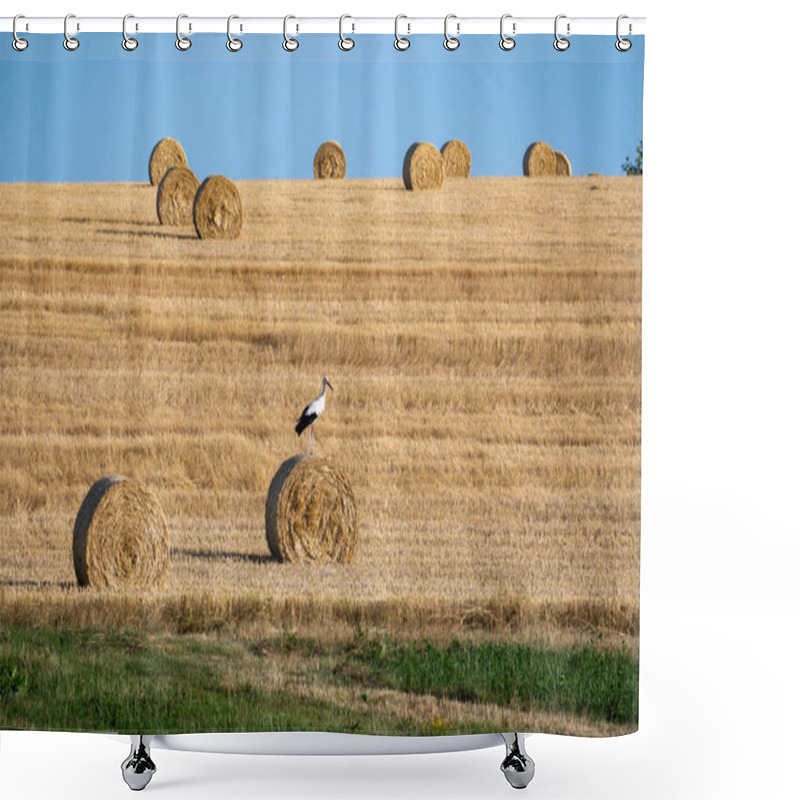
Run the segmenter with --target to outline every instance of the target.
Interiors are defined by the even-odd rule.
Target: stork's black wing
[[[317,419],[318,415],[313,413],[309,413],[309,405],[304,410],[297,422],[295,429],[296,433],[298,436]]]

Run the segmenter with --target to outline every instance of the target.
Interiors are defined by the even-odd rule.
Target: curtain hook
[[[558,29],[559,19],[567,19],[567,15],[560,14],[555,17],[554,30],[555,39],[554,44],[555,49],[561,52],[565,51],[569,48],[570,44],[568,39],[559,35]],[[567,36],[570,32],[570,24],[568,21],[567,26]]]
[[[395,38],[394,47],[399,51],[404,51],[408,49],[411,43],[409,38],[404,37],[399,36],[399,23],[400,19],[407,19],[407,16],[400,14],[395,19]],[[410,24],[408,24],[408,33],[410,33]]]
[[[507,51],[513,50],[516,44],[516,42],[514,38],[510,36],[506,36],[504,32],[504,23],[506,19],[512,18],[512,14],[503,14],[500,19],[500,41],[499,45],[502,50]],[[512,25],[512,32],[516,33],[516,27],[514,22]]]
[[[631,49],[632,43],[630,39],[622,38],[620,34],[620,22],[624,19],[629,19],[628,15],[621,15],[617,18],[616,27],[616,34],[617,40],[614,46],[621,52],[626,52]],[[632,27],[629,22],[628,29],[629,27],[629,36],[632,30]]]
[[[340,39],[338,44],[341,50],[345,51],[349,51],[353,49],[355,45],[354,39],[343,36],[343,24],[345,19],[352,19],[351,15],[345,14],[340,17],[339,24],[339,35]],[[353,29],[354,31],[354,24]]]
[[[228,17],[227,26],[227,38],[228,40],[226,44],[227,49],[232,52],[237,52],[243,48],[243,41],[240,39],[232,36],[231,31],[231,21],[240,18],[236,15],[232,15]]]
[[[298,49],[300,44],[298,39],[294,38],[288,36],[288,21],[296,19],[297,18],[291,15],[287,15],[284,19],[283,28],[283,34],[284,40],[282,44],[284,50],[288,52],[293,52]]]
[[[64,21],[64,40],[63,45],[66,50],[71,51],[77,50],[80,44],[79,40],[75,37],[70,36],[68,30],[68,24],[70,19],[76,19],[76,14],[66,14]],[[79,30],[78,26],[75,30]]]
[[[136,18],[132,14],[128,14],[123,17],[122,26],[122,48],[130,52],[135,50],[138,46],[138,41],[136,38],[127,36],[127,20]]]
[[[450,19],[456,19],[458,15],[452,14],[448,14],[444,20],[444,41],[443,46],[449,51],[456,51],[460,45],[460,42],[457,36],[450,36],[448,32],[448,24]],[[457,23],[457,35],[460,28],[460,23]]]
[[[179,14],[176,19],[176,42],[175,44],[176,48],[182,51],[186,51],[191,47],[192,43],[189,38],[182,36],[180,29],[180,24],[182,19],[188,19],[188,14]]]
[[[13,17],[12,29],[13,37],[12,45],[15,50],[19,52],[24,51],[28,46],[28,41],[24,38],[18,36],[17,31],[17,21],[20,19],[25,19],[24,15],[19,14]]]

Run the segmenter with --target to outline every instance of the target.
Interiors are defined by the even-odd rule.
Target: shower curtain
[[[321,731],[440,736],[514,730],[600,736],[632,732],[638,725],[641,358],[642,36],[622,51],[614,35],[573,36],[566,50],[544,35],[518,36],[513,45],[489,35],[435,35],[300,34],[289,24],[286,35],[140,34],[83,33],[30,35],[23,50],[5,33],[0,44],[0,451],[0,728],[123,732]]]

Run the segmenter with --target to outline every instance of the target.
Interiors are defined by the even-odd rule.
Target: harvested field
[[[641,180],[625,178],[518,178],[475,178],[431,192],[406,192],[402,180],[310,181],[238,182],[245,218],[237,241],[199,241],[192,231],[162,228],[154,212],[154,188],[144,184],[0,185],[3,248],[0,257],[0,502],[0,623],[102,626],[125,604],[141,603],[167,632],[193,618],[196,628],[265,635],[282,627],[276,608],[294,608],[303,636],[330,636],[355,621],[403,632],[440,639],[478,629],[498,638],[588,636],[604,631],[635,650],[638,637],[641,368]],[[359,546],[353,564],[283,564],[270,558],[264,535],[264,504],[271,478],[282,461],[308,446],[292,429],[299,413],[326,374],[337,387],[315,432],[315,450],[347,472],[360,510]],[[114,472],[141,479],[157,493],[170,529],[171,571],[164,585],[140,598],[77,589],[71,555],[73,520],[87,488],[97,476]],[[218,610],[241,594],[259,613],[228,616]],[[510,612],[497,616],[506,596]]]

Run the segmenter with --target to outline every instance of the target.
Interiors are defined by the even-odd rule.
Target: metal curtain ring
[[[70,19],[76,18],[76,14],[66,14],[64,21],[64,40],[63,45],[66,50],[71,51],[77,50],[80,44],[79,40],[75,37],[70,36],[68,32],[68,24]]]
[[[12,30],[13,36],[12,45],[15,50],[19,52],[24,51],[28,46],[29,42],[24,38],[18,36],[17,31],[17,20],[26,18],[23,15],[19,14],[13,17]]]
[[[626,52],[631,49],[632,43],[630,39],[622,38],[620,34],[620,22],[624,19],[628,19],[628,15],[621,15],[617,18],[616,27],[616,34],[617,40],[614,46],[621,52]],[[629,35],[631,31],[631,27],[629,23]]]
[[[506,19],[512,18],[512,14],[503,14],[500,19],[500,40],[499,45],[502,50],[507,51],[513,50],[516,44],[514,37],[506,36],[504,32],[504,23]],[[512,31],[515,32],[515,22],[512,26]]]
[[[457,18],[457,15],[453,14],[448,14],[444,20],[444,41],[443,46],[449,51],[456,51],[460,45],[460,42],[457,36],[450,36],[448,32],[448,26],[449,20]],[[461,25],[457,24],[457,33]]]
[[[399,36],[399,23],[400,19],[407,19],[407,15],[398,15],[395,19],[395,38],[394,47],[399,51],[404,51],[408,49],[411,43],[409,38],[404,37]],[[407,27],[410,34],[410,23]]]
[[[189,38],[182,36],[180,29],[180,23],[182,19],[188,18],[188,14],[179,14],[176,19],[176,40],[175,47],[181,51],[186,51],[193,45]]]
[[[352,19],[351,15],[345,14],[340,17],[339,24],[339,41],[338,45],[341,50],[346,51],[352,50],[355,45],[354,39],[343,36],[343,24],[345,19]]]
[[[130,52],[135,50],[139,44],[137,39],[127,35],[127,20],[135,18],[133,14],[128,14],[123,17],[122,26],[122,48]]]
[[[569,48],[570,44],[568,39],[559,35],[558,28],[559,20],[568,18],[565,14],[560,14],[555,17],[554,30],[555,39],[554,44],[555,49],[561,52],[565,51]],[[567,36],[570,32],[570,24],[568,21],[567,26]]]
[[[240,39],[232,36],[231,31],[231,21],[240,18],[236,15],[232,15],[228,17],[227,26],[227,41],[226,46],[229,51],[233,52],[237,52],[243,48],[243,41]]]
[[[296,19],[297,18],[291,15],[287,15],[284,19],[283,28],[283,34],[284,40],[282,44],[284,50],[288,52],[293,52],[298,49],[300,44],[298,39],[294,38],[288,36],[288,21]]]

